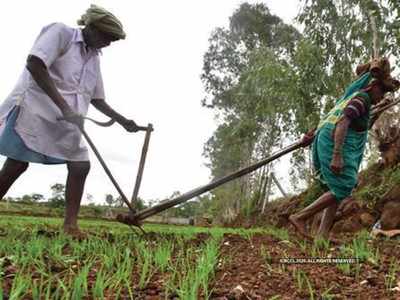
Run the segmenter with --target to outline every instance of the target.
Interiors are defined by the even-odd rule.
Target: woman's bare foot
[[[311,239],[311,236],[307,233],[306,228],[305,222],[299,220],[295,215],[292,215],[288,218],[290,222],[301,235],[309,239]]]

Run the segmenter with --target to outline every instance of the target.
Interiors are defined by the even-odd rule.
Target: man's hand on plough
[[[125,128],[128,132],[136,132],[140,130],[140,127],[132,120],[131,120],[126,119],[120,122],[119,122],[121,126]]]

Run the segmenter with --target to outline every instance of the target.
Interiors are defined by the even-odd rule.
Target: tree
[[[144,200],[139,197],[136,200],[135,204],[135,208],[140,211],[141,210],[146,209],[144,208],[148,208],[147,207],[144,202]]]
[[[242,72],[248,67],[249,55],[251,51],[262,48],[267,48],[279,55],[284,56],[290,54],[293,50],[300,36],[299,32],[293,27],[283,23],[281,19],[274,15],[270,14],[268,7],[264,4],[254,4],[242,3],[230,18],[230,24],[229,29],[221,28],[216,28],[213,32],[209,40],[210,44],[208,49],[204,56],[203,70],[201,77],[208,95],[203,101],[204,106],[217,107],[221,107],[225,109],[230,107],[231,93],[230,89],[236,85]]]
[[[201,77],[207,93],[206,97],[202,102],[204,106],[213,109],[217,117],[219,125],[204,147],[204,155],[208,160],[213,178],[219,177],[269,155],[273,151],[292,140],[296,140],[305,132],[317,126],[321,117],[332,107],[334,101],[354,78],[353,71],[358,63],[368,61],[372,53],[372,32],[370,28],[370,13],[375,16],[381,45],[387,55],[399,55],[400,34],[400,9],[396,0],[348,0],[302,0],[303,5],[297,19],[304,29],[304,34],[300,34],[295,28],[282,22],[280,18],[271,14],[264,4],[255,5],[243,3],[230,18],[229,28],[216,28],[210,38],[210,46],[204,56],[203,72]],[[265,188],[266,180],[272,168],[261,168],[260,170],[221,187],[212,192],[220,211],[243,208],[243,201],[256,200]],[[308,150],[300,150],[292,155],[292,171],[290,177],[294,185],[301,179],[310,179],[310,156]]]
[[[125,203],[124,202],[121,196],[117,196],[119,197],[115,198],[114,202],[116,206],[121,207],[123,207]]]
[[[105,201],[108,205],[109,206],[111,207],[112,206],[114,202],[114,198],[113,195],[109,194],[106,194],[105,199]]]
[[[390,58],[397,57],[400,53],[400,8],[398,0],[350,0],[346,1],[338,0],[302,0],[303,8],[298,17],[298,21],[304,26],[304,34],[311,43],[318,46],[325,60],[321,65],[324,69],[327,86],[325,102],[323,111],[325,112],[331,108],[333,101],[344,89],[354,77],[353,71],[358,64],[367,62],[373,55],[373,39],[374,31],[371,25],[371,15],[374,16],[379,44],[379,54]],[[400,60],[393,60],[396,66],[400,68]],[[368,151],[371,157],[375,157],[374,151]],[[366,149],[374,150],[370,143]]]
[[[44,196],[41,194],[33,193],[35,194],[25,195],[23,196],[21,200],[21,202],[28,203],[32,203],[37,202],[44,199]]]
[[[32,201],[34,202],[38,202],[44,200],[44,195],[36,193],[35,193],[31,195]]]
[[[32,199],[31,195],[23,195],[21,199],[22,204],[23,203],[27,203],[28,204],[33,202]]]
[[[209,49],[204,56],[203,72],[201,77],[208,95],[203,101],[204,106],[212,108],[218,117],[220,124],[214,134],[208,141],[204,149],[204,155],[210,162],[211,173],[214,178],[222,176],[239,168],[248,165],[271,152],[283,139],[282,132],[289,133],[285,128],[290,128],[294,113],[287,108],[295,101],[292,97],[293,91],[287,89],[288,84],[293,78],[295,74],[291,71],[288,63],[296,51],[298,42],[301,37],[300,33],[293,27],[283,23],[279,17],[272,15],[264,4],[258,4],[252,5],[244,2],[231,16],[229,29],[217,28],[211,36]],[[241,203],[255,190],[260,188],[255,186],[263,181],[256,178],[261,175],[255,173],[244,177],[217,189],[214,193],[224,210],[233,207],[238,211],[241,207]]]
[[[94,199],[93,195],[88,193],[86,196],[86,201],[87,199],[88,205],[89,205],[93,203],[94,203]]]
[[[63,184],[57,183],[51,186],[52,196],[53,197],[49,198],[49,204],[54,207],[64,207],[65,205],[65,185]]]
[[[339,0],[311,0],[302,0],[303,4],[303,8],[298,16],[298,20],[304,27],[305,36],[315,45],[319,46],[325,59],[323,65],[327,73],[330,77],[330,82],[334,83],[330,90],[332,96],[337,97],[354,77],[354,69],[357,64],[363,63],[373,56],[373,32],[371,26],[371,14],[375,17],[378,34],[381,55],[391,55],[398,56],[400,52],[398,45],[400,44],[399,26],[400,16],[400,9],[398,5],[398,1],[390,0],[349,0],[345,1]]]

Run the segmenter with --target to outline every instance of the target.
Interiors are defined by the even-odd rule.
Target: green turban
[[[97,5],[91,4],[90,8],[86,12],[86,13],[81,16],[81,18],[77,21],[78,25],[85,26],[91,24],[93,25],[102,31],[112,35],[119,39],[125,39],[126,35],[123,29],[122,23],[118,19],[118,18],[111,13],[105,9]]]

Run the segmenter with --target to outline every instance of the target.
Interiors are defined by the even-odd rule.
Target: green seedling
[[[329,300],[334,299],[335,296],[330,294],[330,291],[335,287],[330,287],[330,288],[324,291],[321,295],[322,300]]]
[[[399,265],[397,264],[397,260],[394,258],[392,258],[389,266],[388,273],[385,275],[384,280],[385,286],[387,291],[391,291],[396,283],[396,275],[399,270]]]
[[[159,268],[161,272],[165,272],[165,271],[168,266],[170,262],[173,249],[172,245],[170,242],[166,241],[165,242],[160,244],[156,249],[154,253],[154,259],[155,265]]]
[[[272,227],[268,227],[267,231],[269,235],[270,235],[280,240],[285,241],[290,241],[290,237],[288,231],[285,229],[278,228]]]
[[[269,251],[262,245],[260,251],[261,256],[265,262],[265,263],[270,271],[272,268],[271,263],[272,265],[273,260],[271,255]]]

